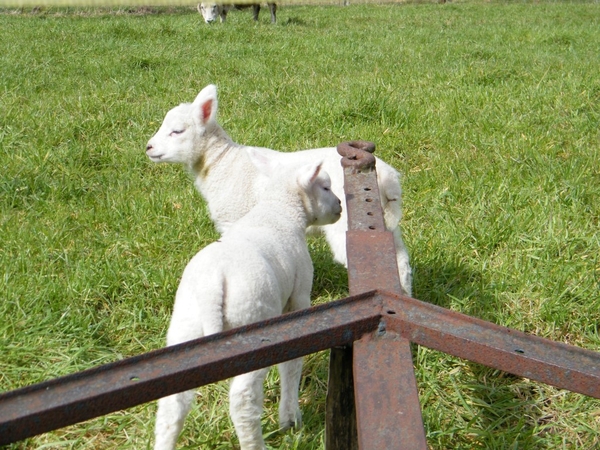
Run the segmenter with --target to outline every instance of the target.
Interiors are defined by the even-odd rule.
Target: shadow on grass
[[[538,448],[544,440],[540,435],[540,429],[547,421],[540,404],[545,401],[539,384],[508,373],[472,362],[467,361],[457,378],[442,376],[442,383],[460,380],[457,384],[461,397],[468,403],[467,412],[463,414],[464,426],[459,432],[465,436],[475,436],[473,444],[478,448]],[[498,323],[499,313],[503,306],[495,294],[506,287],[494,280],[492,273],[477,272],[463,264],[439,260],[425,264],[416,263],[413,267],[415,292],[415,298],[494,323]]]

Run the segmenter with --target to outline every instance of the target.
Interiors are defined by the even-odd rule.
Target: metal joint
[[[349,141],[341,143],[337,146],[337,150],[340,155],[343,156],[341,163],[344,169],[352,169],[352,173],[357,173],[363,171],[370,171],[374,169],[376,160],[372,154],[375,150],[375,145],[373,142],[365,141]]]

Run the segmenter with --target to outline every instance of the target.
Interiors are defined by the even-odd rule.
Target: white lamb
[[[330,174],[333,192],[340,198],[345,210],[344,180],[343,169],[336,148],[322,148],[286,153],[263,148],[249,147],[235,143],[216,121],[218,104],[216,87],[210,84],[200,92],[193,103],[181,104],[168,112],[159,130],[148,142],[146,153],[153,162],[179,163],[185,165],[195,178],[195,185],[207,202],[211,217],[218,231],[222,233],[234,222],[253,207],[265,185],[265,179],[250,161],[245,149],[252,148],[283,162],[306,162],[323,161],[323,168]],[[398,270],[402,287],[409,296],[412,291],[412,274],[407,251],[402,238],[399,223],[401,216],[401,190],[398,171],[378,158],[376,164],[378,182],[386,227],[393,233],[396,247]],[[334,259],[347,266],[346,241],[347,220],[345,216],[333,225],[309,227],[308,234],[324,233],[333,253]]]
[[[226,231],[220,239],[201,250],[189,263],[185,269],[177,292],[174,309],[167,337],[167,345],[173,345],[225,330],[274,317],[286,312],[310,307],[313,268],[305,238],[306,226],[328,224],[336,221],[341,216],[341,202],[330,189],[330,179],[320,163],[289,167],[283,166],[250,149],[252,159],[261,171],[268,173],[270,182],[256,205],[243,217]],[[230,388],[230,413],[242,450],[265,450],[260,419],[263,406],[263,384],[268,368],[233,377]],[[159,399],[156,425],[155,450],[173,450],[194,396],[193,390]],[[298,400],[298,393],[302,364],[302,357],[278,365],[282,389],[279,410],[281,428],[299,427],[302,423]]]

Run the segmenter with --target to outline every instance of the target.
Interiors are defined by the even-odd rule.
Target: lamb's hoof
[[[290,429],[298,429],[302,428],[303,425],[301,412],[299,410],[296,414],[296,416],[295,420],[293,419],[284,420],[280,420],[280,429],[283,433],[284,432]]]

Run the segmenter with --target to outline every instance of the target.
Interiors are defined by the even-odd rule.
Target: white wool
[[[329,175],[321,169],[321,163],[289,167],[283,166],[256,152],[251,152],[251,158],[263,173],[268,173],[268,187],[263,191],[257,204],[243,217],[229,227],[220,240],[209,245],[194,256],[185,269],[177,292],[173,314],[167,337],[167,345],[172,345],[277,316],[285,312],[302,309],[309,307],[313,275],[313,268],[305,238],[305,228],[311,224],[327,224],[338,220],[341,214],[340,200],[331,192]],[[263,384],[267,368],[233,378],[230,390],[230,412],[242,450],[265,449],[260,420],[262,412]],[[194,394],[189,391],[160,399],[156,424],[156,450],[173,450]],[[280,425],[284,428],[301,425],[301,415],[298,404],[298,393],[302,363],[302,358],[279,364],[282,391],[279,412]]]
[[[195,185],[207,202],[211,217],[218,231],[222,233],[256,204],[259,193],[264,189],[265,179],[250,161],[246,148],[251,148],[278,160],[296,163],[322,161],[324,170],[330,174],[333,192],[342,200],[342,205],[345,211],[344,173],[340,163],[341,158],[335,147],[315,149],[286,153],[263,148],[250,147],[235,143],[216,121],[218,105],[216,85],[209,85],[200,92],[193,103],[181,104],[168,112],[160,128],[148,143],[147,154],[152,161],[184,164],[195,178]],[[401,285],[409,296],[412,291],[412,273],[409,262],[409,256],[402,238],[399,223],[401,217],[402,195],[398,171],[376,157],[377,178],[386,227],[393,233],[396,247],[397,263]],[[346,247],[347,219],[345,215],[335,224],[309,228],[309,233],[324,233],[336,261],[347,266]]]

